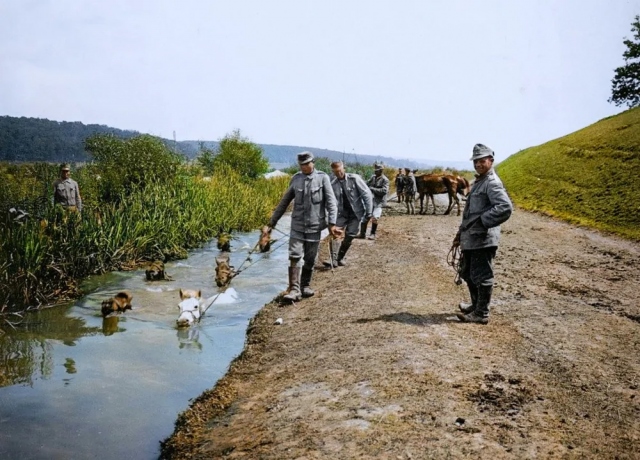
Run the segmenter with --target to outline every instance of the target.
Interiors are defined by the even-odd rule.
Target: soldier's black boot
[[[478,293],[477,286],[468,280],[467,285],[470,295],[471,303],[461,302],[459,305],[460,311],[465,314],[471,313],[476,309]]]
[[[337,265],[341,266],[345,266],[346,264],[344,260],[345,256],[351,245],[353,238],[352,236],[345,236],[345,237],[341,244],[335,260],[337,260]]]
[[[478,295],[476,308],[473,312],[466,314],[460,313],[456,314],[460,321],[473,323],[486,324],[489,322],[489,307],[491,299],[492,291],[493,286],[482,286],[478,286]]]
[[[365,222],[360,224],[360,232],[358,236],[355,238],[361,239],[365,239],[368,222]]]
[[[337,261],[338,253],[338,249],[340,245],[338,241],[334,239],[331,239],[330,243],[330,247],[329,249],[331,253],[329,260],[324,261],[323,264],[326,267],[331,267],[333,263],[333,268],[336,268],[338,265],[338,259]]]
[[[301,300],[302,296],[300,289],[300,268],[296,266],[294,267],[289,267],[289,286],[288,293],[283,296],[283,300],[291,302],[297,301]]]
[[[377,223],[372,223],[370,235],[369,235],[368,239],[373,240],[375,240],[376,239]]]
[[[312,278],[313,269],[310,269],[303,267],[302,270],[301,278],[300,282],[302,290],[302,297],[307,298],[312,296],[316,293],[310,288],[311,276]]]

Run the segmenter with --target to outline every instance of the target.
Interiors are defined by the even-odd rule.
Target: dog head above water
[[[200,290],[186,290],[180,289],[179,293],[181,301],[178,306],[180,311],[180,315],[176,322],[178,328],[189,327],[199,320],[202,312],[201,309],[201,301],[202,295]]]
[[[173,279],[168,275],[166,274],[164,264],[161,260],[156,260],[148,265],[147,269],[145,271],[145,276],[148,281],[156,281],[165,280],[170,281]]]
[[[217,287],[222,287],[228,285],[235,274],[234,266],[229,265],[229,255],[223,255],[216,258],[216,275],[215,279]]]
[[[105,317],[110,314],[115,312],[119,313],[123,312],[128,309],[132,309],[131,303],[132,297],[128,292],[124,291],[118,293],[114,296],[102,302],[101,307],[101,311],[103,316]]]
[[[261,233],[258,245],[259,245],[260,252],[264,253],[270,251],[271,241],[271,234],[270,230],[268,226],[262,226]]]

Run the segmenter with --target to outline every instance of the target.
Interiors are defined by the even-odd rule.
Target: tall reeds
[[[44,184],[38,175],[51,181],[56,167],[39,165],[20,168],[4,168],[0,191],[0,211],[4,217],[0,218],[0,311],[15,311],[47,304],[76,294],[79,280],[89,275],[114,270],[132,268],[147,260],[159,259],[166,260],[186,257],[188,250],[195,248],[223,232],[246,231],[264,224],[287,186],[289,178],[247,180],[228,168],[219,167],[210,181],[190,175],[186,165],[180,174],[142,185],[132,183],[116,200],[108,201],[101,199],[96,168],[89,166],[73,172],[86,204],[82,214],[71,213],[52,205],[50,197],[51,184]],[[8,214],[9,206],[21,206],[31,214],[24,222],[14,222]]]

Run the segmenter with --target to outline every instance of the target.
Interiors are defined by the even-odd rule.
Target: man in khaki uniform
[[[55,181],[53,186],[54,190],[54,204],[60,205],[67,210],[75,212],[82,212],[82,202],[77,182],[70,178],[70,168],[68,164],[62,164],[60,168],[60,178]]]

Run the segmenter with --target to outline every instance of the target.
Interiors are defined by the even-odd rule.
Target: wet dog
[[[215,279],[217,287],[222,287],[228,285],[236,273],[234,267],[229,264],[229,255],[222,255],[216,258],[216,275]]]
[[[179,293],[181,301],[178,306],[180,311],[180,315],[176,322],[178,328],[188,327],[199,321],[202,312],[201,299],[202,298],[201,291],[189,290],[184,290],[180,289]]]
[[[128,309],[132,309],[131,303],[132,297],[128,292],[124,291],[118,293],[114,296],[102,302],[101,306],[101,310],[103,317],[105,317],[114,312],[121,313]]]
[[[151,263],[145,271],[146,280],[151,281],[158,281],[162,280],[171,281],[174,279],[166,273],[163,261],[157,260]]]
[[[226,252],[230,252],[231,248],[231,235],[223,232],[218,235],[217,240],[217,248],[222,251]]]
[[[272,243],[270,230],[268,226],[264,226],[261,230],[260,238],[258,243],[261,254],[269,251]]]

